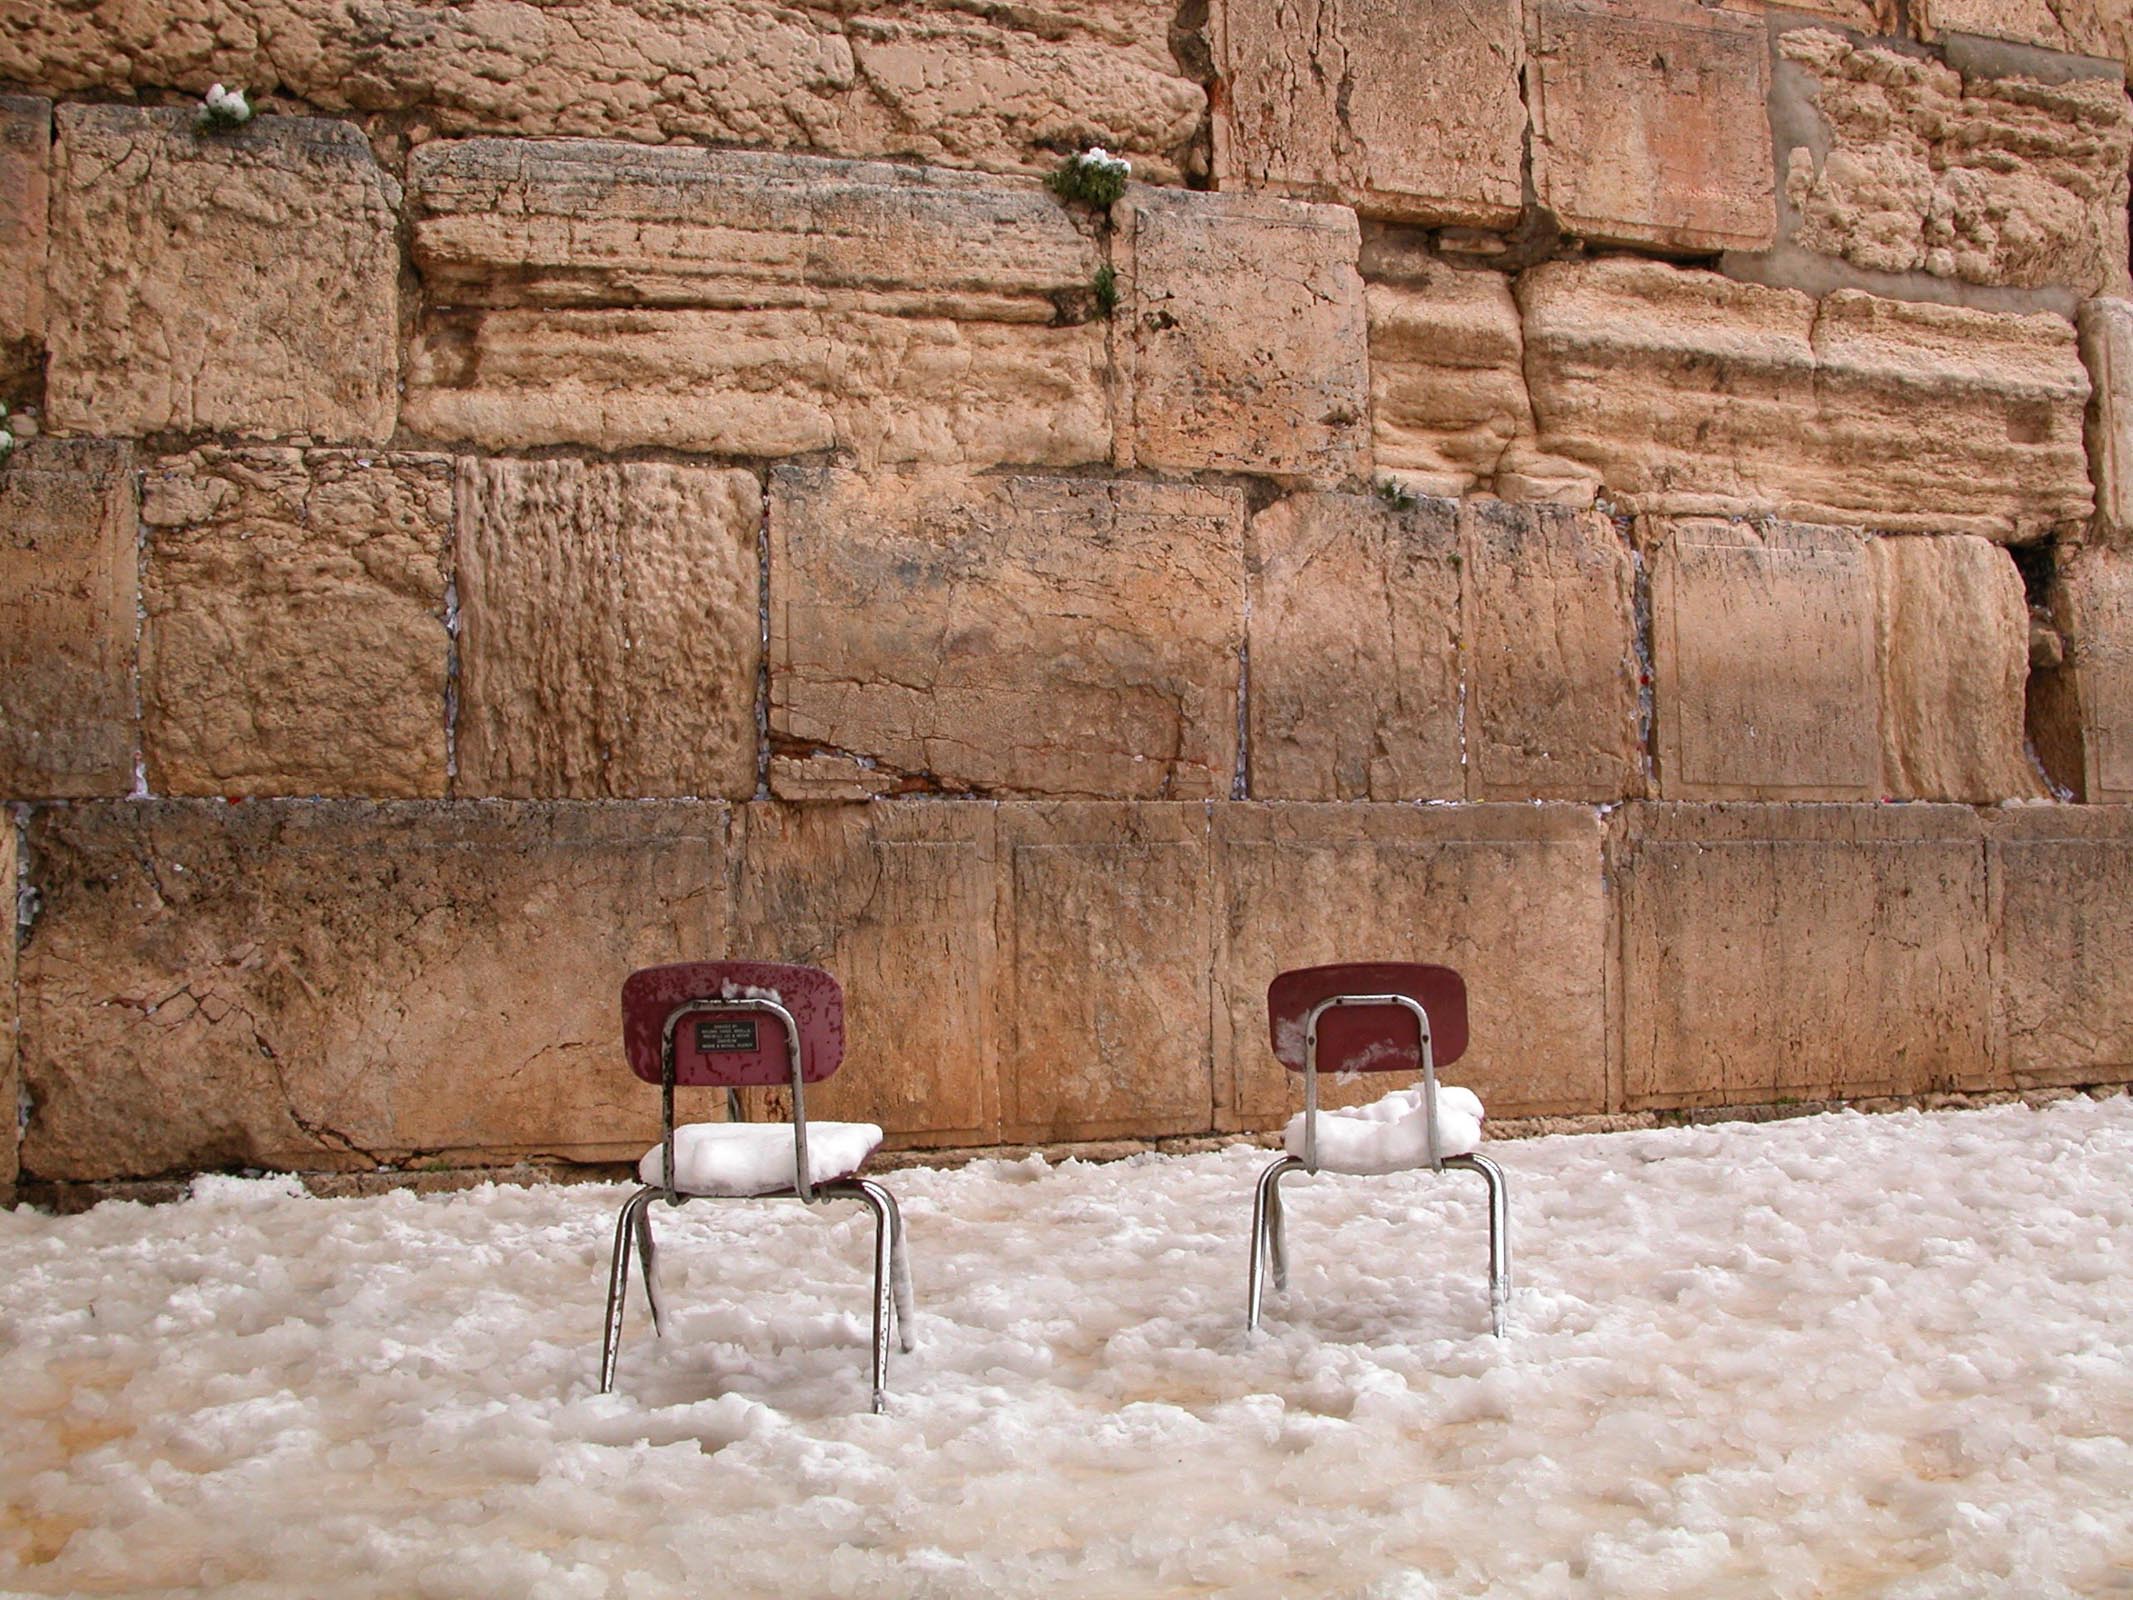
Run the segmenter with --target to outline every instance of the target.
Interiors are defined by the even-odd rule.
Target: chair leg
[[[622,1332],[631,1249],[637,1238],[644,1210],[660,1191],[643,1187],[626,1201],[618,1219],[615,1233],[600,1371],[599,1391],[604,1394],[613,1390]]]
[[[1491,1159],[1478,1153],[1446,1158],[1443,1164],[1448,1167],[1457,1166],[1478,1172],[1488,1186],[1489,1200],[1490,1295],[1492,1331],[1498,1338],[1504,1335],[1508,1300],[1511,1288],[1511,1268],[1507,1184],[1501,1168]]]
[[[874,1271],[872,1409],[876,1415],[885,1410],[890,1323],[895,1311],[892,1293],[896,1223],[895,1203],[884,1188],[866,1179],[852,1179],[850,1191],[863,1200],[874,1214],[876,1226]]]
[[[915,1335],[912,1325],[912,1292],[904,1226],[899,1206],[891,1192],[882,1186],[880,1193],[887,1203],[891,1227],[891,1265],[892,1301],[899,1348],[906,1355],[916,1349]]]
[[[663,1291],[659,1276],[656,1249],[650,1220],[651,1208],[649,1204],[637,1212],[635,1231],[642,1278],[656,1336],[663,1338],[665,1310]]]
[[[1280,1178],[1288,1171],[1302,1169],[1303,1162],[1286,1154],[1265,1168],[1256,1186],[1252,1223],[1248,1286],[1247,1329],[1254,1332],[1259,1325],[1264,1286],[1270,1257],[1278,1287],[1286,1288],[1287,1266],[1283,1221],[1278,1186]]]

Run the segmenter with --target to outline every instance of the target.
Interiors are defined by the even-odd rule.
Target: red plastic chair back
[[[733,999],[772,998],[793,1014],[800,1034],[803,1083],[828,1079],[840,1066],[845,1042],[841,989],[834,977],[819,968],[753,961],[715,961],[671,964],[638,970],[625,981],[622,993],[624,1045],[629,1066],[638,1077],[656,1085],[662,1081],[662,1030],[677,1006],[689,1006],[674,1028],[676,1085],[737,1088],[790,1086],[792,1079],[788,1041],[781,1020],[772,1012],[732,1006]]]
[[[1305,1070],[1306,1022],[1312,1007],[1334,996],[1400,994],[1416,1000],[1430,1018],[1433,1062],[1440,1069],[1459,1058],[1469,1042],[1464,979],[1453,969],[1423,963],[1338,963],[1279,974],[1268,989],[1270,1039],[1275,1056],[1289,1071]],[[1402,1007],[1387,1005],[1336,1008],[1323,1014],[1318,1025],[1318,1070],[1322,1072],[1421,1071],[1418,1031],[1414,1017]]]

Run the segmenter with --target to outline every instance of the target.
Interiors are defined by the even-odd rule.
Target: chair
[[[642,1187],[626,1201],[616,1227],[600,1374],[600,1392],[614,1388],[632,1244],[637,1244],[655,1331],[663,1335],[664,1309],[657,1279],[649,1207],[659,1198],[676,1207],[698,1199],[858,1199],[875,1217],[872,1410],[884,1410],[890,1326],[893,1320],[904,1352],[911,1351],[909,1281],[900,1211],[887,1188],[855,1174],[883,1137],[874,1124],[807,1122],[804,1085],[828,1079],[841,1065],[844,1046],[843,999],[836,979],[818,967],[716,960],[639,969],[624,982],[622,1004],[625,1055],[634,1074],[662,1089],[662,1140],[638,1165]],[[730,1120],[675,1126],[675,1087],[725,1087]],[[793,1100],[791,1125],[741,1122],[739,1088],[789,1086]]]
[[[1256,1187],[1248,1280],[1248,1330],[1257,1330],[1268,1267],[1277,1288],[1287,1289],[1287,1266],[1280,1180],[1291,1171],[1367,1174],[1402,1170],[1459,1168],[1479,1172],[1489,1189],[1491,1331],[1502,1337],[1510,1282],[1507,1193],[1503,1173],[1493,1161],[1472,1151],[1480,1137],[1481,1103],[1464,1090],[1448,1091],[1463,1100],[1453,1119],[1441,1118],[1436,1069],[1459,1058],[1468,1042],[1465,984],[1457,972],[1445,967],[1406,963],[1348,963],[1288,971],[1275,978],[1267,993],[1272,1050],[1284,1067],[1304,1075],[1305,1110],[1285,1130],[1285,1154],[1265,1169]],[[1318,1073],[1418,1070],[1423,1079],[1412,1111],[1397,1125],[1370,1109],[1321,1115],[1318,1106]]]

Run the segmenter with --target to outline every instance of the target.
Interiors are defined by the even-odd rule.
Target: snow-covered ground
[[[609,1231],[621,1188],[482,1189],[451,1197],[313,1201],[285,1181],[202,1180],[186,1204],[0,1217],[0,1590],[23,1593],[503,1597],[1157,1595],[2095,1596],[2133,1593],[2133,1100],[1939,1114],[1865,1115],[1507,1143],[1518,1279],[1508,1340],[1487,1337],[1483,1187],[1472,1174],[1291,1180],[1294,1283],[1255,1340],[1243,1333],[1246,1222],[1260,1150],[1093,1165],[1031,1161],[893,1174],[910,1225],[922,1348],[892,1360],[890,1414],[866,1412],[866,1225],[859,1209],[708,1203],[656,1214],[676,1326],[657,1342],[634,1295],[618,1394],[593,1392]]]

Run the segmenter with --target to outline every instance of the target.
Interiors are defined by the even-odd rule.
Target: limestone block
[[[1121,206],[1117,245],[1132,427],[1119,443],[1118,464],[1180,470],[1229,469],[1328,486],[1368,473],[1370,444],[1367,316],[1357,261],[1361,237],[1352,211],[1250,195],[1210,195],[1135,187]]]
[[[2030,539],[2085,523],[2092,504],[2081,428],[2089,389],[2070,324],[2061,318],[1889,301],[1847,290],[1823,299],[1648,262],[1612,259],[1542,265],[1518,281],[1540,450],[1583,465],[1625,509],[1681,515],[1750,514],[1902,532],[1969,532],[2007,542]]]
[[[652,463],[463,460],[455,548],[460,615],[456,793],[585,799],[650,796],[752,796],[757,778],[756,686],[761,662],[757,538],[762,516],[762,491],[755,474]]]
[[[1104,479],[976,478],[946,472],[873,479],[839,469],[777,467],[770,489],[770,733],[775,748],[796,757],[817,749],[858,759],[909,787],[991,794],[1099,798],[1196,798],[1229,794],[1236,758],[1239,652],[1243,642],[1243,503],[1240,491]],[[779,793],[792,767],[773,767]]]
[[[1988,1085],[1992,1081],[1985,871],[1979,817],[1965,807],[1807,805],[1637,806],[1617,812],[1611,850],[1620,903],[1623,1067],[1627,1110],[1918,1093]]]
[[[1599,1111],[1608,1106],[1606,1029],[1609,911],[1601,867],[1602,825],[1589,807],[1551,806],[1246,805],[1215,807],[1213,871],[1217,898],[1213,1007],[1216,1114],[1222,1128],[1271,1128],[1301,1105],[1301,1078],[1279,1067],[1268,1044],[1266,985],[1282,970],[1342,960],[1413,960],[1443,963],[1461,971],[1468,984],[1472,1045],[1444,1079],[1474,1087],[1493,1116]],[[1323,1084],[1327,1105],[1372,1099],[1409,1079],[1384,1073],[1348,1086]]]
[[[475,140],[425,145],[411,157],[415,260],[429,295],[411,356],[407,420],[418,430],[504,449],[573,441],[609,450],[640,445],[738,455],[788,455],[838,448],[869,464],[907,461],[1067,465],[1105,459],[1111,449],[1104,324],[1088,320],[1099,251],[1040,185],[925,168],[612,142]]]
[[[1689,519],[1661,530],[1651,560],[1653,675],[1660,793],[1669,799],[1866,800],[1881,795],[1880,688],[1877,667],[1877,590],[1865,540],[1850,530],[1779,524],[1763,527]]]
[[[1496,487],[1497,472],[1512,445],[1531,446],[1535,428],[1525,385],[1520,315],[1507,276],[1493,272],[1456,270],[1437,261],[1403,282],[1369,282],[1366,292],[1375,462],[1379,472],[1417,493],[1454,496]]]
[[[1644,755],[1637,725],[1639,676],[1635,655],[1632,557],[1606,516],[1549,505],[1518,506],[1476,499],[1461,506],[1468,674],[1465,737],[1471,798],[1615,800],[1644,793]]]
[[[21,399],[40,376],[45,330],[45,287],[48,223],[51,105],[44,99],[0,94],[0,400]]]
[[[39,438],[19,444],[0,476],[0,718],[0,798],[27,799],[126,794],[132,787],[137,746],[133,704],[138,592],[137,515],[130,449],[120,444]]]
[[[59,110],[51,237],[49,413],[59,430],[131,436],[169,430],[221,431],[323,442],[382,442],[393,433],[396,407],[399,186],[379,169],[359,129],[345,122],[266,116],[231,134],[196,132],[190,110],[68,105]]]
[[[997,1141],[1000,1121],[999,958],[994,922],[996,808],[989,804],[922,801],[855,806],[743,807],[734,903],[734,954],[824,966],[841,981],[847,1008],[847,1056],[839,1076],[808,1090],[809,1117],[875,1122],[897,1144],[979,1144]],[[777,1113],[789,1116],[788,1093],[773,1096]]]
[[[0,822],[0,920],[0,977],[0,1107],[19,1107],[19,1077],[17,1057],[18,996],[16,976],[17,959],[14,921],[18,884],[18,842],[12,817]],[[12,1204],[18,1172],[19,1116],[0,1117],[0,1205]]]
[[[2133,552],[2089,547],[2062,557],[2050,599],[2055,623],[2067,643],[2067,660],[2049,685],[2037,738],[2054,770],[2079,798],[2092,803],[2133,802]]]
[[[34,1109],[22,1148],[23,1171],[43,1179],[90,1180],[245,1166],[349,1169],[426,1159],[503,1161],[528,1156],[634,1161],[658,1136],[658,1091],[633,1077],[621,1057],[617,994],[629,970],[661,961],[709,958],[726,950],[726,809],[715,805],[558,806],[256,801],[241,806],[157,800],[42,809],[31,820],[31,862],[44,907],[21,954],[22,1072]]]
[[[1000,808],[1000,909],[1006,1137],[1012,1140],[1079,1140],[1205,1132],[1214,1127],[1208,1016],[1212,918],[1208,808],[1195,804],[1036,803]]]
[[[1792,239],[1802,247],[1875,272],[1920,272],[1965,283],[2032,288],[2058,284],[2093,294],[2127,293],[2127,157],[2133,149],[2133,109],[2114,77],[1967,77],[1929,58],[1851,41],[1826,29],[1800,29],[1779,36],[1777,54],[1793,69],[1779,75],[1779,96],[1812,107],[1814,132],[1780,152]]]
[[[1763,249],[1773,241],[1776,219],[1770,126],[1766,111],[1769,47],[1759,0],[1728,10],[1684,0],[1539,0],[1533,66],[1533,169],[1537,196],[1571,231],[1598,239],[1678,250]]]
[[[1985,821],[1995,963],[1995,1023],[2006,1071],[2016,1087],[2123,1082],[2133,1077],[2133,988],[2125,979],[2133,967],[2133,808],[2113,807],[2025,807],[1991,814]]]
[[[1368,214],[1416,221],[1498,227],[1515,220],[1522,202],[1521,174],[1526,117],[1519,86],[1523,49],[1521,8],[1512,0],[1444,5],[1425,0],[1308,0],[1228,0],[1211,8],[1215,65],[1226,91],[1214,103],[1214,163],[1221,188],[1274,188],[1307,198],[1338,200]]]
[[[2087,444],[2096,498],[2095,533],[2105,542],[2123,546],[2133,543],[2133,301],[2107,298],[2084,302],[2078,316],[2080,349],[2093,389],[2088,419]]]
[[[2122,0],[1920,0],[1909,12],[1919,37],[1955,44],[1949,35],[1965,35],[2078,56],[2111,58],[2122,64],[2129,55],[2129,25],[2133,16]]]
[[[1261,799],[1319,800],[1462,798],[1465,793],[1460,642],[1462,555],[1456,502],[1430,498],[1399,507],[1378,496],[1314,494],[1285,497],[1251,520],[1248,559],[1251,578],[1249,722],[1250,792]]]

